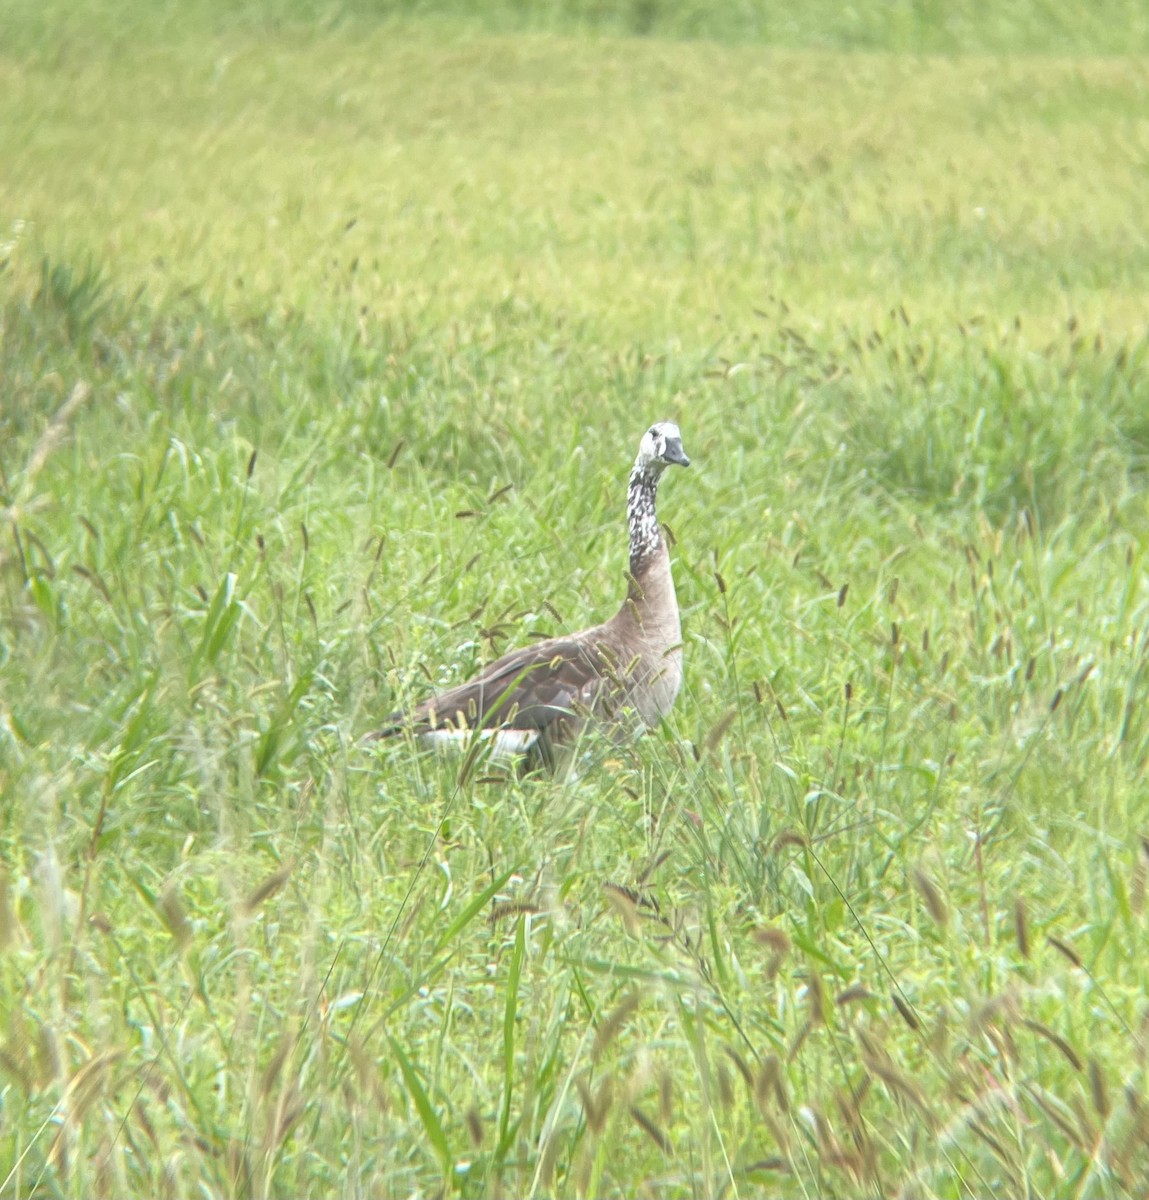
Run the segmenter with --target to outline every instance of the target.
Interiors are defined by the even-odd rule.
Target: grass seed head
[[[866,1069],[878,1078],[891,1093],[910,1103],[933,1126],[934,1122],[933,1115],[926,1101],[925,1094],[919,1085],[885,1056],[873,1056],[863,1053],[862,1059]]]
[[[261,1101],[266,1100],[276,1085],[291,1048],[291,1039],[284,1034],[261,1075],[258,1090],[258,1095]]]
[[[11,902],[9,878],[7,868],[0,862],[0,951],[4,950],[16,940],[16,925],[13,908]]]
[[[1063,1103],[1034,1084],[1030,1084],[1026,1090],[1028,1095],[1037,1105],[1045,1115],[1062,1134],[1070,1144],[1080,1150],[1085,1150],[1089,1143],[1089,1139],[1083,1136],[1080,1127],[1072,1121]]]
[[[913,882],[923,901],[931,917],[937,925],[944,928],[948,923],[948,911],[944,898],[934,882],[921,868],[915,868],[912,873]]]
[[[294,862],[289,862],[267,877],[249,893],[243,902],[242,909],[245,915],[251,915],[264,903],[281,889],[290,877],[294,869]]]
[[[793,829],[781,832],[774,840],[772,847],[772,852],[777,855],[789,847],[807,848],[808,840],[805,834]]]
[[[475,1107],[471,1106],[466,1110],[465,1121],[468,1135],[473,1148],[478,1151],[483,1144],[484,1130],[481,1116]]]
[[[101,935],[106,936],[113,932],[113,927],[110,920],[104,913],[96,912],[91,915],[88,919],[89,926]]]
[[[775,955],[786,956],[790,951],[792,943],[789,935],[783,930],[776,926],[759,926],[753,930],[752,937],[759,944],[768,947]]]
[[[1082,960],[1075,950],[1066,942],[1052,935],[1047,935],[1047,941],[1052,947],[1075,967],[1082,968],[1083,966]]]
[[[649,1116],[636,1106],[631,1106],[630,1115],[635,1122],[650,1138],[664,1154],[670,1154],[672,1149],[669,1139],[666,1135]]]
[[[591,1051],[592,1061],[597,1063],[639,1006],[640,998],[638,992],[630,992],[623,998],[601,1023],[597,1030]]]
[[[792,1063],[797,1060],[814,1026],[813,1020],[808,1019],[802,1023],[787,1052],[787,1062]]]
[[[863,1003],[876,998],[874,993],[859,983],[850,986],[837,994],[834,999],[835,1007],[846,1007],[858,1003]]]
[[[1024,959],[1029,959],[1030,947],[1028,920],[1025,903],[1021,897],[1016,897],[1014,904],[1014,927],[1016,940],[1019,952]]]
[[[729,1110],[733,1105],[735,1100],[732,1077],[729,1069],[724,1061],[719,1061],[716,1069],[717,1085],[719,1102],[723,1109]]]
[[[760,944],[769,947],[770,951],[766,966],[766,977],[768,981],[774,981],[777,977],[783,963],[792,946],[789,936],[782,930],[775,927],[764,927],[754,931],[754,939]]]
[[[727,1044],[723,1048],[724,1052],[732,1061],[752,1095],[755,1089],[753,1075],[747,1063],[737,1050]]]
[[[1071,1045],[1062,1037],[1053,1030],[1040,1022],[1029,1019],[1023,1019],[1022,1024],[1027,1028],[1053,1045],[1062,1055],[1075,1071],[1080,1072],[1083,1068],[1082,1061]]]
[[[612,1078],[608,1075],[599,1087],[597,1094],[592,1093],[587,1083],[581,1078],[576,1079],[575,1084],[582,1103],[588,1126],[593,1134],[601,1134],[604,1128],[613,1103],[614,1095]]]
[[[663,1068],[659,1073],[659,1113],[661,1121],[665,1124],[669,1124],[673,1118],[674,1102],[674,1092],[673,1077],[667,1069]]]
[[[158,901],[159,912],[165,925],[180,951],[184,950],[191,942],[193,932],[176,885],[170,883],[160,894]]]
[[[825,988],[820,975],[814,971],[810,971],[806,978],[807,998],[811,1023],[815,1025],[825,1024],[827,1013],[827,1002]]]
[[[1111,1109],[1106,1082],[1101,1066],[1096,1058],[1090,1057],[1088,1064],[1088,1073],[1091,1097],[1094,1109],[1104,1122],[1110,1114]]]
[[[788,1113],[790,1108],[789,1099],[785,1086],[781,1061],[776,1054],[770,1054],[764,1059],[756,1080],[755,1095],[760,1111],[766,1113],[772,1104],[783,1114]]]
[[[563,1139],[558,1135],[558,1131],[552,1131],[551,1135],[546,1139],[538,1169],[539,1182],[545,1194],[551,1192],[555,1171],[563,1144]],[[492,1200],[502,1200],[501,1190],[497,1189],[492,1193]]]
[[[1140,917],[1144,911],[1146,892],[1147,865],[1143,855],[1138,855],[1134,862],[1129,893],[1130,907],[1135,916]]]
[[[921,1024],[914,1010],[904,998],[898,989],[893,989],[891,993],[891,999],[899,1014],[908,1026],[916,1032],[920,1032]]]
[[[739,715],[739,709],[735,707],[730,707],[708,732],[704,740],[705,752],[710,753],[715,751],[724,737],[737,720]]]
[[[1018,1005],[1017,996],[1011,991],[1006,991],[987,999],[971,1012],[971,1027],[976,1031],[982,1031],[993,1025],[1007,1025],[1018,1019]]]

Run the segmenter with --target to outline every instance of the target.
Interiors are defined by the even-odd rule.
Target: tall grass
[[[202,6],[162,44],[123,28],[117,54],[34,41],[5,62],[22,89],[1,126],[0,377],[0,1195],[466,1195],[1137,1195],[1149,1166],[1145,1089],[1145,714],[1147,382],[1135,202],[1144,84],[1131,62],[933,61],[632,41],[474,35],[465,22],[325,28],[311,37]],[[642,427],[661,415],[678,419],[695,465],[663,490],[685,627],[686,687],[666,727],[631,745],[589,744],[573,779],[516,778],[492,765],[359,741],[383,714],[534,634],[574,629],[616,605],[622,580],[624,475]]]

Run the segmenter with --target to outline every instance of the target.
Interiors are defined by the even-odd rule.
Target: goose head
[[[648,470],[652,469],[659,474],[667,465],[689,466],[690,460],[684,451],[679,427],[674,422],[662,421],[651,426],[642,437],[635,464],[636,468]]]

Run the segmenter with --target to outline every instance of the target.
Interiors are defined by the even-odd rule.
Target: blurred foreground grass
[[[344,6],[314,25],[273,5],[167,10],[25,8],[0,60],[0,521],[0,1195],[754,1194],[1135,1195],[1149,1165],[1144,1067],[1147,543],[1146,240],[1139,209],[1149,144],[1145,70],[1135,58],[922,57],[790,47],[481,32],[459,14],[378,24]],[[642,427],[662,415],[679,419],[695,466],[665,489],[687,638],[687,687],[667,728],[631,747],[591,746],[579,779],[522,781],[356,740],[382,712],[536,630],[556,632],[609,612],[621,589],[624,475]]]

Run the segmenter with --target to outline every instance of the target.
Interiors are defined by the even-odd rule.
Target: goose
[[[668,548],[656,515],[656,496],[661,476],[668,466],[690,466],[677,424],[660,420],[643,434],[629,479],[627,494],[629,553],[627,596],[611,619],[575,634],[546,639],[502,655],[473,679],[424,700],[408,712],[396,711],[372,738],[386,738],[409,732],[428,745],[464,744],[475,735],[492,741],[491,754],[498,758],[524,758],[528,766],[556,767],[555,750],[572,743],[590,718],[618,729],[653,727],[670,711],[682,682],[681,626]]]

